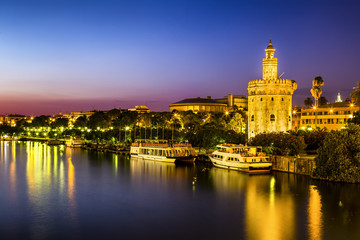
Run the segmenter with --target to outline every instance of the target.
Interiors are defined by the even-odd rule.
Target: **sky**
[[[282,77],[298,81],[298,88],[294,93],[294,104],[302,105],[305,98],[311,96],[310,91],[313,78],[320,75],[324,80],[323,95],[332,103],[339,91],[345,99],[360,80],[360,2],[349,0],[336,1],[326,0],[299,1],[261,0],[233,1],[223,0],[65,0],[0,0],[0,114],[25,114],[29,115],[54,114],[75,111],[106,110],[114,108],[132,108],[136,105],[146,105],[153,111],[169,111],[169,105],[185,98],[204,97],[221,98],[229,93],[247,95],[248,80],[260,79],[262,75],[262,59],[265,55],[264,50],[271,38],[278,61],[278,74],[284,73]]]

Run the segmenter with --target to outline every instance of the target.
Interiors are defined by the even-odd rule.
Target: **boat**
[[[68,136],[65,138],[65,142],[66,146],[75,148],[79,148],[83,146],[82,145],[86,142],[79,136]]]
[[[170,142],[166,140],[150,140],[138,139],[131,145],[130,150],[130,155],[135,158],[165,162],[194,162],[197,155],[194,149],[191,144],[185,143],[178,143]]]
[[[252,146],[248,146],[233,144],[217,144],[217,150],[212,153],[209,157],[213,165],[216,167],[247,172],[250,174],[262,174],[269,173],[272,167],[272,163],[269,158],[263,151],[262,153],[262,147]]]

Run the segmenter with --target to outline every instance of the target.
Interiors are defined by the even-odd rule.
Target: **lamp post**
[[[128,125],[125,129],[124,134],[124,142],[126,142],[126,133],[129,129]]]

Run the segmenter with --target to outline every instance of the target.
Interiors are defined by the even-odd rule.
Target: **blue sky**
[[[168,0],[96,1],[63,0],[41,1],[6,1],[0,0],[0,113],[51,114],[68,111],[85,111],[95,109],[107,109],[115,107],[127,108],[145,104],[155,111],[169,111],[168,105],[184,98],[211,96],[215,98],[222,97],[230,93],[247,95],[247,81],[261,78],[264,50],[271,37],[279,63],[279,74],[285,72],[283,77],[296,80],[299,84],[294,96],[295,103],[301,104],[304,98],[310,95],[311,80],[318,75],[325,79],[324,94],[329,100],[334,100],[339,90],[345,98],[359,79],[360,34],[358,30],[360,23],[360,4],[355,1],[227,1]]]

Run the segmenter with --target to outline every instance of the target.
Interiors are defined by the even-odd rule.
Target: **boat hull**
[[[177,162],[194,162],[195,160],[195,156],[189,156],[173,157],[157,156],[153,155],[137,154],[133,154],[132,152],[131,156],[134,158],[136,158],[146,160],[150,160],[155,161],[172,163]]]
[[[272,165],[272,163],[270,162],[237,162],[237,163],[225,161],[218,160],[213,158],[214,157],[209,156],[210,159],[213,165],[216,167],[232,170],[240,171],[249,173],[250,174],[265,174],[270,173]]]

